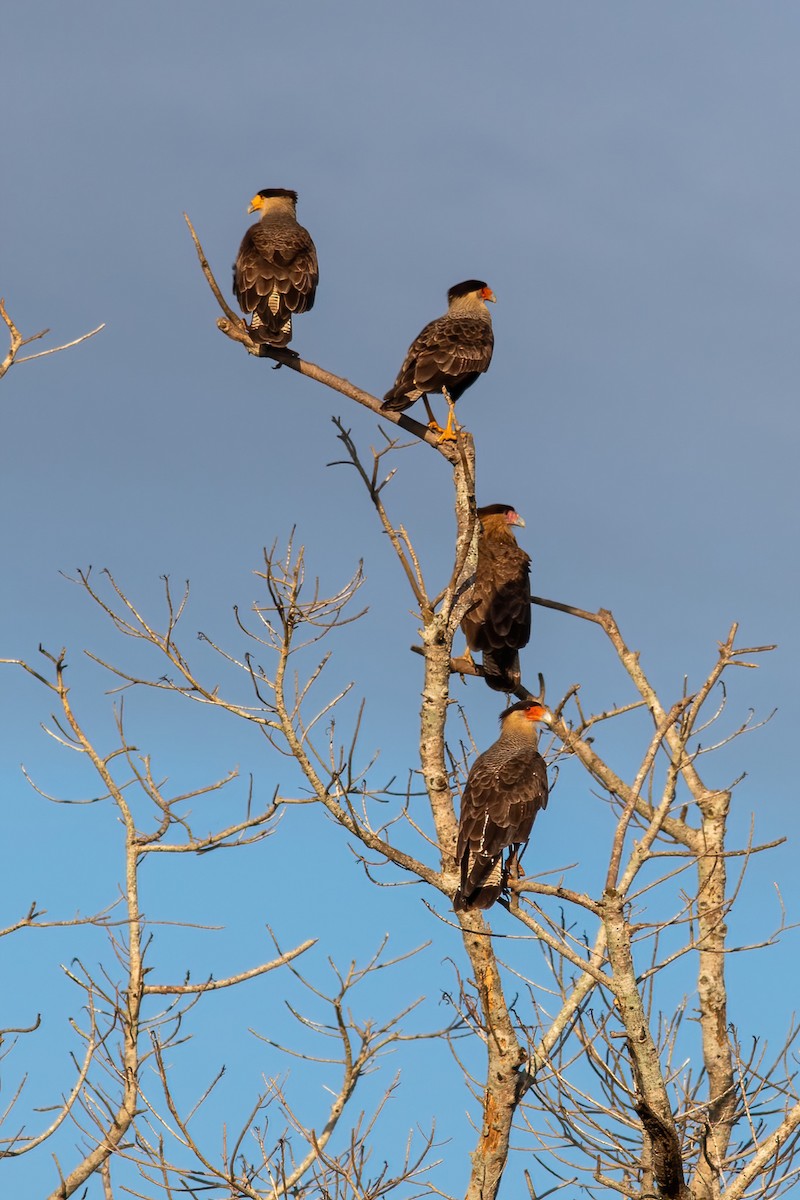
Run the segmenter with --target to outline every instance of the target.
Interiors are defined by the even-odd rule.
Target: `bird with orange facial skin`
[[[483,676],[488,686],[497,691],[512,692],[521,680],[519,650],[529,643],[531,631],[530,557],[517,543],[512,529],[525,526],[524,520],[511,505],[494,504],[478,508],[477,515],[480,524],[476,573],[470,596],[470,605],[461,623],[470,653],[482,651]]]
[[[423,399],[431,428],[444,439],[455,440],[453,406],[460,397],[491,364],[494,341],[491,316],[486,306],[487,301],[495,302],[495,295],[485,282],[473,278],[450,287],[448,294],[448,311],[427,324],[412,342],[393,386],[385,395],[381,408],[383,412],[403,412],[419,399]],[[441,392],[446,398],[449,410],[447,426],[443,429],[434,418],[428,399],[428,394]]]
[[[548,805],[548,785],[546,765],[538,750],[537,724],[552,722],[550,710],[533,699],[515,703],[501,714],[501,733],[497,741],[476,759],[469,773],[462,797],[456,853],[460,874],[460,883],[453,900],[455,911],[485,910],[492,906],[507,889],[511,873],[519,875],[521,855],[530,837],[536,815]]]

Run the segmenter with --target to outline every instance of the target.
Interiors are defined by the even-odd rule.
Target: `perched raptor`
[[[529,642],[531,627],[530,557],[517,543],[512,526],[524,527],[525,523],[512,506],[494,504],[477,509],[477,515],[480,522],[477,569],[471,596],[471,605],[461,624],[470,652],[482,651],[484,678],[492,690],[511,692],[520,682],[519,650]]]
[[[490,365],[494,343],[491,317],[485,302],[495,300],[494,294],[484,281],[470,279],[451,287],[448,293],[448,311],[425,326],[411,344],[394,385],[386,394],[381,406],[384,411],[403,412],[421,397],[425,405],[431,428],[442,433],[443,438],[453,439],[453,406],[458,399]],[[433,416],[427,397],[432,392],[442,392],[448,402],[449,409],[447,426],[443,431]]]
[[[233,291],[243,312],[252,315],[250,334],[254,341],[277,347],[286,347],[292,338],[292,315],[310,310],[313,305],[318,281],[317,251],[309,234],[296,220],[297,192],[285,188],[262,189],[251,201],[248,211],[261,213],[261,219],[246,231],[233,267]]]
[[[476,759],[469,773],[462,799],[456,854],[461,874],[461,883],[454,897],[454,908],[458,911],[489,908],[506,889],[511,871],[519,872],[519,857],[529,838],[536,814],[547,806],[548,792],[546,765],[537,748],[537,722],[551,723],[552,713],[538,702],[530,700],[515,704],[501,713],[501,733],[499,739]],[[503,855],[507,849],[510,853],[504,864]]]

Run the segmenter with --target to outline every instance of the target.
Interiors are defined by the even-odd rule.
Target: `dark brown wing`
[[[386,394],[381,408],[390,411],[403,411],[423,394],[438,392],[446,386],[454,402],[491,363],[494,342],[491,322],[478,319],[444,315],[427,324],[411,345],[392,389]]]
[[[307,311],[313,306],[319,273],[316,250],[307,230],[292,220],[264,220],[250,227],[244,237],[234,265],[234,292],[243,311],[247,313],[257,313],[264,325],[282,325],[289,315]]]
[[[470,650],[485,650],[520,649],[530,641],[531,624],[530,557],[511,538],[503,542],[481,538],[475,580],[471,597],[472,605],[461,622]]]
[[[454,902],[457,908],[488,908],[499,896],[505,882],[501,861],[504,850],[524,845],[528,841],[536,814],[547,806],[548,790],[546,766],[539,752],[531,747],[518,747],[510,755],[497,743],[475,761],[463,793],[456,854],[461,867],[461,886]]]
[[[519,650],[530,641],[531,624],[530,557],[518,545],[510,532],[495,536],[488,521],[479,541],[478,561],[471,599],[472,605],[462,621],[462,628],[471,651],[483,651],[484,680],[495,690],[509,691],[519,682]]]

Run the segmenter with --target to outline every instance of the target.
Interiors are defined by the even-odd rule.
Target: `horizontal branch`
[[[260,976],[288,963],[315,945],[318,939],[309,939],[292,950],[286,952],[276,959],[245,972],[220,980],[210,979],[202,983],[177,985],[170,984],[160,985],[145,984],[142,990],[144,995],[178,995],[201,994],[229,987]]]

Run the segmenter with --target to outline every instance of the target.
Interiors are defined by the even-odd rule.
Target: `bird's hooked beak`
[[[263,197],[256,195],[250,202],[247,212],[250,214],[261,211],[264,205]]]
[[[481,291],[480,295],[483,300],[491,302],[496,302],[496,297],[494,293],[491,288],[485,286]]]
[[[526,523],[519,513],[513,511],[508,513],[507,517],[508,525],[517,526],[522,528],[526,528]]]
[[[535,703],[530,706],[525,715],[533,722],[540,722],[551,727],[554,718],[551,710],[543,705]]]

